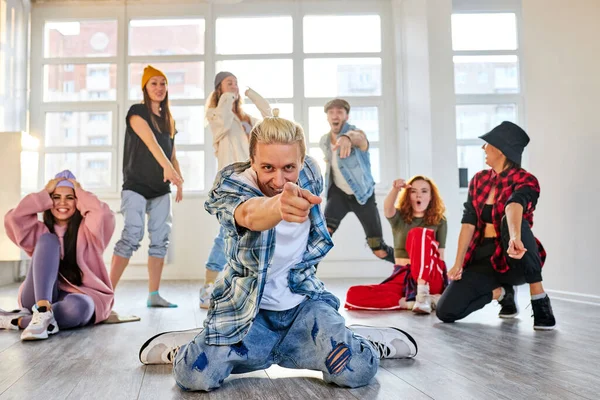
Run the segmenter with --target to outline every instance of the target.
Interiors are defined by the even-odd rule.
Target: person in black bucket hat
[[[536,177],[521,167],[522,154],[530,139],[524,130],[512,122],[505,121],[480,137],[486,142],[482,147],[486,155],[486,164],[492,168],[477,172],[470,182],[467,203],[465,201],[456,260],[447,275],[452,282],[446,289],[438,302],[436,314],[442,322],[454,322],[483,307],[494,299],[502,306],[498,317],[506,319],[517,317],[518,309],[515,300],[514,285],[529,284],[530,288],[535,330],[553,330],[556,323],[548,295],[544,291],[542,284],[542,269],[546,256],[544,248],[532,233],[533,213],[539,197],[540,187]]]
[[[502,152],[506,157],[509,160],[520,166],[521,165],[522,155],[524,149],[531,140],[525,131],[517,125],[511,122],[504,121],[489,132],[479,137]]]

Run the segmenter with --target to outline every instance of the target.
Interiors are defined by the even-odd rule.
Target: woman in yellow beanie
[[[174,137],[176,133],[175,124],[169,108],[167,77],[163,72],[149,65],[144,70],[141,85],[144,99],[142,103],[133,105],[129,110],[126,118],[127,128],[125,138],[123,165],[123,184],[121,210],[124,217],[124,226],[120,240],[116,243],[111,264],[110,279],[115,289],[134,251],[138,249],[144,234],[145,217],[148,213],[148,229],[150,240],[148,263],[149,287],[148,307],[178,307],[159,296],[158,292],[171,230],[171,183],[177,187],[176,202],[181,201],[183,180],[177,158]]]

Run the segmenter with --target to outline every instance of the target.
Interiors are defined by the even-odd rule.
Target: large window
[[[202,192],[208,190],[216,172],[216,160],[213,153],[212,136],[204,121],[205,103],[212,90],[215,73],[224,70],[233,72],[237,76],[241,94],[250,86],[280,110],[280,116],[297,121],[305,128],[309,151],[323,166],[323,155],[318,147],[319,138],[330,130],[322,106],[333,97],[345,97],[351,104],[350,122],[366,132],[370,141],[373,172],[377,182],[382,180],[383,146],[387,138],[381,133],[385,124],[392,125],[393,119],[385,121],[382,110],[386,95],[382,83],[384,64],[391,53],[383,45],[381,5],[360,5],[349,15],[337,15],[318,7],[308,6],[301,10],[292,4],[280,4],[276,10],[257,4],[238,9],[230,6],[189,5],[157,6],[150,11],[143,7],[131,6],[123,13],[122,7],[43,7],[34,10],[32,41],[32,100],[39,103],[32,106],[32,130],[40,139],[40,179],[49,179],[51,175],[64,168],[72,169],[85,186],[95,191],[117,193],[122,182],[122,156],[125,131],[125,116],[130,106],[142,100],[141,79],[144,67],[149,64],[164,71],[168,78],[171,109],[178,131],[175,141],[187,191]],[[244,108],[253,116],[260,118],[259,109],[246,97]]]
[[[485,168],[484,154],[481,148],[483,143],[478,137],[484,134],[503,121],[519,123],[522,119],[522,100],[520,78],[517,13],[504,11],[473,12],[468,10],[461,10],[452,15],[452,39],[454,54],[454,70],[456,101],[456,117],[460,187],[467,187],[468,182],[477,171]]]
[[[310,104],[308,108],[308,124],[304,127],[308,130],[309,153],[319,161],[324,171],[324,155],[318,145],[321,137],[330,130],[322,104],[334,97],[342,97],[348,100],[351,106],[350,122],[364,131],[368,135],[373,176],[376,182],[381,182],[380,128],[382,101],[382,72],[381,21],[379,15],[354,15],[350,16],[320,15],[308,15],[303,17],[304,83],[304,94]],[[342,37],[338,32],[344,32]]]
[[[117,60],[118,50],[118,20],[101,18],[76,21],[65,21],[58,19],[49,19],[43,22],[42,64],[34,70],[41,73],[41,103],[33,125],[42,131],[42,142],[40,166],[44,172],[41,176],[44,182],[63,169],[71,169],[86,188],[97,191],[116,191],[117,153],[116,127],[118,86]]]
[[[204,59],[205,37],[205,22],[204,18],[195,18],[149,19],[130,19],[128,30],[128,87],[127,94],[129,106],[140,101],[143,97],[141,86],[141,79],[145,66],[150,64],[164,72],[168,80],[168,89],[171,111],[176,122],[177,133],[175,141],[177,150],[177,156],[185,182],[184,189],[188,191],[201,191],[205,189],[205,156],[204,133],[205,63]]]

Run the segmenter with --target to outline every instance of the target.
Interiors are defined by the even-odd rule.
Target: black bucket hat
[[[504,121],[489,132],[479,137],[485,141],[498,149],[510,160],[520,165],[522,158],[522,154],[530,139],[526,132],[520,126],[508,121]]]

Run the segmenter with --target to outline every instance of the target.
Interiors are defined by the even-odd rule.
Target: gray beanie
[[[215,76],[214,85],[215,90],[218,88],[222,81],[228,77],[232,76],[235,77],[235,75],[230,72],[226,71],[221,71]]]

